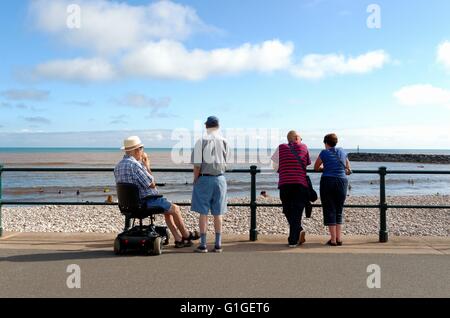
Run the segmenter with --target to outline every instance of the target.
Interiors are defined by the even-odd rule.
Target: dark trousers
[[[343,224],[343,208],[346,198],[347,193],[348,181],[346,178],[334,177],[322,177],[320,183],[320,195],[323,209],[324,225],[327,226],[332,226],[338,224]]]
[[[290,245],[298,244],[301,230],[303,230],[301,223],[302,215],[304,209],[307,201],[307,188],[299,184],[288,184],[280,187],[280,198],[282,202],[283,210],[290,227],[289,236],[288,241]]]

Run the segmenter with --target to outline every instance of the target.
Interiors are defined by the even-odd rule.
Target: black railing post
[[[2,177],[3,165],[0,165],[0,236],[1,238],[3,234],[2,219]]]
[[[379,242],[381,243],[388,242],[387,219],[387,211],[386,194],[386,190],[385,185],[386,187],[385,177],[387,173],[387,168],[385,167],[380,167],[379,169],[380,181],[380,200],[379,204],[380,208],[380,223]]]
[[[250,167],[251,179],[251,200],[250,204],[251,216],[250,239],[250,241],[255,241],[257,240],[257,236],[256,215],[257,206],[256,201],[256,182],[257,166],[252,166]]]

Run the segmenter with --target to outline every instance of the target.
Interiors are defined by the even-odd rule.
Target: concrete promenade
[[[307,236],[306,244],[293,249],[287,248],[285,236],[259,236],[256,242],[248,242],[248,236],[224,236],[223,254],[208,253],[200,255],[193,252],[193,247],[178,249],[169,246],[165,248],[161,256],[115,256],[112,252],[112,243],[115,236],[111,234],[65,233],[5,233],[0,242],[0,297],[180,297],[184,298],[207,297],[290,297],[294,298],[311,297],[450,297],[450,238],[436,237],[390,237],[389,243],[379,243],[376,236],[346,236],[342,247],[325,246],[326,236]],[[80,267],[81,288],[68,288],[66,282],[69,274],[66,267],[74,263]],[[381,288],[368,288],[367,279],[372,273],[367,271],[370,264],[376,264],[380,267]]]

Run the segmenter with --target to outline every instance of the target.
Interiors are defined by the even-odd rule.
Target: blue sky
[[[382,148],[450,148],[450,129],[448,123],[450,108],[450,2],[445,0],[423,1],[273,0],[149,1],[62,0],[58,1],[37,0],[33,1],[3,1],[0,5],[0,35],[3,42],[0,69],[0,146],[116,146],[128,133],[145,131],[146,145],[171,146],[170,131],[179,128],[193,129],[195,122],[213,114],[219,117],[224,128],[248,128],[297,129],[311,147],[321,147],[321,136],[336,131],[345,147]],[[67,28],[67,7],[78,3],[80,10],[80,28]],[[366,12],[369,4],[378,4],[381,28],[369,28],[366,21],[374,12]]]

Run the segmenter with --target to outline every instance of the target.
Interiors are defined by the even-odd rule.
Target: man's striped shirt
[[[272,157],[273,162],[278,165],[279,181],[278,185],[279,189],[282,185],[289,184],[300,184],[308,188],[308,184],[306,178],[306,167],[311,164],[311,162],[308,149],[306,145],[302,143],[290,143],[294,148],[297,152],[303,163],[303,165],[301,165],[294,154],[290,150],[289,144],[281,144],[274,153]]]

